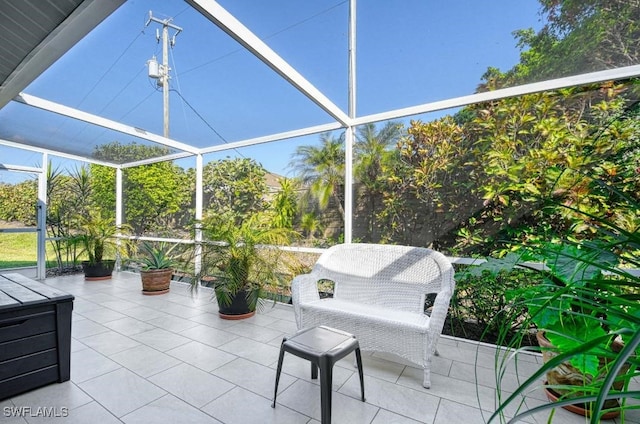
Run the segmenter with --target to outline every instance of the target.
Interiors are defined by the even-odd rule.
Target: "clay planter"
[[[567,405],[563,406],[563,408],[573,413],[588,417],[590,416],[590,409],[585,408],[583,404],[578,404],[574,405]],[[550,401],[554,402],[559,400],[560,396],[555,390],[545,387],[544,390],[547,397]],[[608,420],[613,419],[619,416],[619,411],[611,411],[601,415],[600,419],[604,420]],[[611,402],[616,402],[615,406],[619,406],[618,401],[608,401]],[[549,384],[545,380],[544,385]]]
[[[574,367],[568,361],[546,372],[546,385],[570,385],[579,387],[591,383],[592,379],[590,375],[585,375],[579,370]],[[545,336],[543,331],[536,334],[538,343],[543,349],[543,359],[545,363],[558,354],[557,351],[547,350],[556,348]],[[570,398],[584,395],[583,392],[544,388],[549,400],[554,401],[566,395]],[[563,406],[563,408],[577,414],[588,416],[590,415],[590,409],[588,405],[580,404]],[[616,408],[619,407],[619,402],[614,399],[605,401],[604,409]],[[619,415],[619,411],[613,411],[604,414],[601,419],[613,419]],[[619,352],[624,346],[618,342],[614,342],[611,349],[615,352]],[[613,385],[613,390],[622,390],[624,381],[616,381]],[[607,358],[600,358],[600,367],[602,367],[608,362],[612,361]],[[630,369],[627,363],[620,371],[620,375],[626,373]],[[604,379],[604,376],[599,376],[598,379]]]
[[[146,295],[157,295],[169,292],[171,279],[174,269],[168,268],[166,269],[157,269],[141,271],[140,272],[142,283],[142,292]]]

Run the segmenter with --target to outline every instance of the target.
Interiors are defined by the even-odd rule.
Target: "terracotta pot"
[[[143,294],[148,295],[157,295],[169,292],[171,279],[173,273],[173,269],[169,268],[167,269],[161,269],[141,271],[142,289]]]
[[[573,413],[581,415],[586,417],[590,417],[591,410],[589,408],[585,408],[584,404],[574,404],[563,406],[563,408]],[[555,390],[545,387],[544,390],[546,395],[549,400],[553,402],[558,401],[561,396]],[[619,411],[611,411],[601,415],[600,419],[604,420],[608,420],[613,419],[619,416]],[[616,402],[615,407],[619,406],[619,402],[615,401]],[[545,380],[544,385],[549,384]]]
[[[547,380],[544,385],[568,385],[580,387],[591,383],[593,379],[590,375],[586,375],[572,365],[567,361],[546,372]],[[544,332],[538,332],[536,335],[538,343],[543,348],[543,360],[546,363],[558,354],[555,346],[545,337]],[[547,396],[550,400],[556,400],[560,397],[564,396],[573,397],[584,396],[583,392],[577,391],[554,389],[553,390],[545,388]],[[583,404],[564,406],[563,408],[585,416],[589,416],[590,409]],[[605,402],[604,409],[616,408],[619,407],[619,402],[614,399]],[[622,343],[614,341],[612,348],[613,352],[618,352],[624,347]],[[613,389],[618,390],[622,390],[624,381],[616,381],[613,385]],[[606,419],[616,418],[619,414],[618,410],[605,414]],[[613,361],[609,358],[600,358],[600,367],[604,367],[608,363]],[[628,372],[629,368],[628,363],[618,372],[621,374]],[[600,374],[595,380],[601,380],[606,377]]]

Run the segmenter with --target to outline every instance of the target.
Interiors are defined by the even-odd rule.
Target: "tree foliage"
[[[0,183],[0,219],[7,221],[18,221],[26,225],[36,225],[36,219],[37,183],[35,180],[28,180],[15,184],[10,184]]]
[[[184,170],[170,162],[160,162],[125,169],[123,173],[123,199],[125,215],[124,220],[136,234],[164,232],[175,219],[179,211],[187,208],[191,200],[190,185]],[[99,165],[92,164],[90,172],[93,197],[96,206],[115,215],[115,169]],[[99,158],[108,158],[117,162],[140,160],[170,153],[167,148],[140,145],[136,143],[126,145],[115,142],[101,146],[94,154]]]
[[[162,232],[171,227],[178,213],[190,203],[191,194],[188,190],[189,186],[183,170],[170,162],[160,162],[126,169],[124,173],[124,198],[126,222],[139,234],[150,232]]]
[[[280,185],[280,189],[274,196],[272,200],[272,208],[274,215],[274,227],[279,228],[285,228],[292,229],[294,225],[294,221],[298,212],[298,206],[297,183],[295,180],[283,178],[279,180]]]
[[[209,212],[233,216],[239,222],[256,212],[266,208],[265,198],[267,193],[267,187],[265,179],[266,170],[253,159],[242,158],[212,161],[206,164],[203,170],[203,185],[205,209]]]
[[[635,65],[640,62],[640,47],[637,42],[640,37],[640,3],[636,1],[622,0],[541,0],[541,15],[545,17],[545,25],[537,34],[531,29],[518,30],[514,33],[522,50],[520,63],[508,72],[504,81],[509,85],[525,82],[538,81],[617,67]]]
[[[415,224],[423,217],[431,218],[432,240],[440,246],[454,247],[451,231],[459,232],[458,247],[467,253],[490,253],[485,251],[477,252],[478,247],[498,238],[519,240],[551,230],[562,231],[571,228],[578,234],[585,233],[587,226],[576,224],[576,219],[559,207],[556,212],[542,214],[539,199],[544,196],[553,196],[586,211],[617,213],[616,199],[603,193],[579,175],[596,172],[606,182],[617,185],[622,191],[637,197],[640,174],[638,167],[638,141],[640,134],[638,120],[637,83],[633,80],[619,83],[614,82],[516,97],[465,107],[459,121],[448,117],[426,123],[414,121],[398,145],[402,163],[385,176],[389,184],[385,193],[386,216],[391,240],[407,240],[408,234],[417,232]],[[622,216],[621,221],[634,221],[634,217]],[[411,217],[410,225],[403,225],[407,216]],[[452,219],[458,226],[446,226]]]
[[[342,220],[344,220],[344,198],[343,194],[345,169],[344,132],[337,139],[332,133],[328,132],[320,135],[320,146],[306,145],[297,147],[289,166],[296,172],[303,186],[307,188],[306,195],[307,201],[314,201],[320,210],[326,210],[331,202],[339,213]]]

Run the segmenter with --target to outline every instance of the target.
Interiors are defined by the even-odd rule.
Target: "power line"
[[[81,100],[78,105],[79,107],[87,98],[110,72],[127,52],[131,47],[144,32],[145,31],[140,31],[134,38],[119,56],[115,60],[112,64],[102,75],[85,95]]]
[[[338,7],[348,2],[348,0],[345,0],[341,2],[309,17],[282,29],[264,38],[268,39],[280,34],[281,33],[300,25],[309,21]]]
[[[183,101],[202,121],[208,127],[226,144],[228,144],[228,141],[210,124],[207,121],[188,101],[184,98],[180,92],[174,89],[169,90],[172,91],[176,93]]]
[[[155,90],[153,91],[143,99],[130,109],[119,118],[120,119],[124,118],[125,117],[136,109],[142,104],[148,100],[154,93],[158,91],[157,89],[153,89]]]
[[[174,89],[169,90],[174,91],[192,111],[204,122],[206,126],[210,128],[226,145],[228,142],[213,126],[209,124],[199,112],[184,98],[180,92]],[[232,148],[242,159],[247,157],[241,153],[237,148]]]
[[[133,38],[127,46],[93,85],[89,91],[85,95],[78,104],[79,107],[98,86],[134,44],[140,36],[144,34],[144,30],[142,30]],[[112,100],[102,107],[98,113],[102,113],[119,95],[127,87],[132,83],[133,79],[121,90],[112,98]],[[71,140],[76,139],[91,125],[87,124],[80,129],[74,136],[70,137]],[[66,120],[62,125],[55,130],[55,133],[58,133],[66,123]],[[95,141],[99,136],[94,137],[93,141]],[[105,132],[104,130],[101,134]]]
[[[146,71],[146,67],[142,67],[129,81],[126,85],[121,88],[113,97],[100,111],[101,114],[108,107],[127,89],[138,77],[145,69]],[[127,115],[125,113],[125,115],[120,118],[122,118]]]
[[[181,89],[176,62],[173,53],[173,49],[170,50],[171,61],[173,64],[174,71],[176,83],[177,88],[179,93],[181,91]],[[187,130],[190,131],[190,126],[189,122],[187,118],[186,111],[184,107],[184,103],[182,103],[182,107],[183,117],[184,121],[187,126]]]

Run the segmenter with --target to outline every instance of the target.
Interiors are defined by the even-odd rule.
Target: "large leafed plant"
[[[516,266],[532,269],[539,274],[539,282],[529,287],[512,292],[510,308],[523,311],[525,315],[519,317],[521,330],[518,336],[503,343],[517,349],[521,337],[529,333],[532,328],[542,331],[552,344],[554,357],[529,378],[510,396],[503,400],[492,418],[497,418],[508,405],[516,402],[551,370],[567,362],[584,375],[579,386],[550,387],[567,393],[557,402],[519,412],[513,420],[517,420],[549,408],[579,404],[586,407],[593,423],[598,422],[604,412],[620,411],[624,419],[624,410],[634,407],[627,403],[628,398],[638,398],[640,392],[632,390],[630,384],[632,379],[639,376],[640,354],[640,210],[634,198],[607,186],[611,197],[616,199],[619,213],[599,215],[580,209],[569,203],[562,204],[573,216],[583,218],[576,225],[589,228],[592,237],[579,239],[571,235],[526,245],[520,254],[513,254],[501,260],[488,262],[484,267],[495,271]],[[500,393],[500,381],[509,363],[502,357],[498,371],[498,388]],[[620,404],[612,407],[605,401],[619,400]],[[613,349],[614,341],[622,342],[620,349]],[[601,189],[600,181],[592,181]]]

